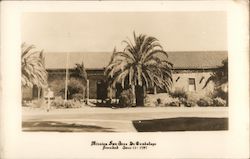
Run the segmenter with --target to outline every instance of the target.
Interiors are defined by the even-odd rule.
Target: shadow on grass
[[[144,120],[138,121],[140,120],[132,121],[134,126],[138,132],[149,132],[168,131],[213,131],[224,130],[228,130],[228,118],[209,118],[189,117],[180,117],[178,118],[159,119],[151,120]]]
[[[109,129],[111,128],[105,128],[97,126],[90,125],[72,124],[60,122],[50,121],[33,121],[31,122],[22,122],[22,125],[23,131],[32,132],[36,131],[55,132],[114,132]]]

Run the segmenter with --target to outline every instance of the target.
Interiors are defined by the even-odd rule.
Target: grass
[[[138,132],[156,132],[179,131],[211,131],[228,130],[228,118],[210,118],[190,117],[180,117],[176,118],[159,119],[151,120],[136,120],[132,122],[135,128]],[[47,132],[116,132],[110,128],[106,128],[98,126],[88,125],[84,125],[72,123],[68,123],[52,121],[30,121],[28,122],[24,122],[22,123],[23,131],[34,132],[40,131]]]
[[[189,117],[179,117],[177,118],[160,119],[150,120],[137,120],[132,122],[134,126],[138,132],[149,132],[168,131],[213,131],[224,130],[228,130],[228,118],[209,118]]]
[[[90,125],[72,124],[62,122],[48,121],[32,121],[30,122],[22,122],[22,125],[23,131],[32,132],[42,131],[45,132],[114,132],[109,129],[110,128],[105,128],[97,126]]]

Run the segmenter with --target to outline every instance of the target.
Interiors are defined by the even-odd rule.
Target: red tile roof
[[[174,65],[174,69],[200,69],[215,68],[221,65],[222,60],[226,59],[228,55],[227,56],[227,51],[214,51],[186,52],[182,51],[184,52],[168,52],[169,57],[169,61],[173,63]],[[112,53],[110,52],[70,52],[69,55],[69,68],[71,68],[75,67],[75,64],[84,62],[85,68],[90,69],[102,69],[107,66],[110,60]],[[66,61],[67,53],[63,52],[51,52],[49,53],[45,53],[45,67],[48,69],[62,69],[66,68]]]

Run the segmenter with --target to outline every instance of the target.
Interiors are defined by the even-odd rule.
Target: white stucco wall
[[[185,91],[190,92],[189,89],[189,78],[194,78],[195,80],[195,84],[196,90],[192,92],[194,92],[200,94],[206,94],[213,91],[214,89],[214,83],[210,81],[206,87],[204,88],[203,88],[206,82],[211,75],[212,73],[212,71],[204,71],[206,72],[200,71],[177,71],[179,72],[174,72],[172,77],[173,79],[172,91],[179,89],[183,89]]]

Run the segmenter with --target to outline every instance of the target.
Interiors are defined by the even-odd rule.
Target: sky
[[[136,34],[144,34],[156,37],[166,51],[222,51],[227,50],[227,16],[226,12],[218,11],[205,11],[203,12],[100,12],[52,13],[47,12],[27,13],[23,13],[21,23],[22,42],[33,44],[39,49],[43,49],[47,52],[86,52],[112,52],[115,46],[119,50],[123,49],[125,45],[122,41],[128,38],[132,40],[134,30]]]

